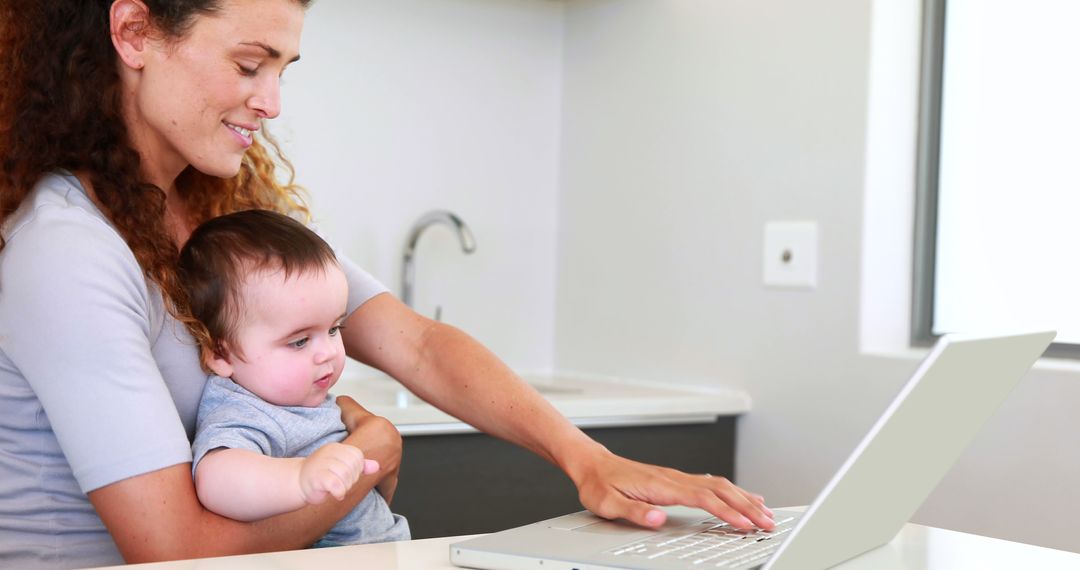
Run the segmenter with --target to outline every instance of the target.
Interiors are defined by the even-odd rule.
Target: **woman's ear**
[[[110,29],[111,39],[121,62],[128,67],[136,70],[144,68],[147,45],[147,35],[151,27],[149,9],[141,0],[115,0],[112,4],[110,10]]]
[[[221,377],[230,378],[233,374],[234,368],[230,361],[228,348],[223,342],[217,351],[216,349],[213,354],[208,360],[207,365],[213,373]]]

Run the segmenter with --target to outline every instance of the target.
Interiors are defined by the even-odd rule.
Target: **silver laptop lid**
[[[1057,335],[1053,331],[1028,334],[977,338],[947,335],[942,337],[911,378],[813,503],[795,529],[764,568],[768,570],[802,570],[830,567],[890,541],[930,494],[978,432]]]

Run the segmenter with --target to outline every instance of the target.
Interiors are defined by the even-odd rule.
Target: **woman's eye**
[[[288,344],[295,348],[303,348],[307,344],[309,339],[307,336],[303,338],[299,339]]]
[[[249,68],[242,65],[238,65],[238,68],[241,74],[245,76],[252,77],[256,75],[258,71],[258,67]]]

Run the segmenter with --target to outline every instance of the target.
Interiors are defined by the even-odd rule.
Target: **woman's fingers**
[[[342,395],[336,398],[336,402],[341,410],[341,418],[347,429],[351,432],[366,418],[374,415],[358,403],[351,397]]]
[[[655,527],[663,523],[667,515],[655,505],[681,505],[703,509],[734,527],[771,529],[775,527],[771,511],[765,506],[762,496],[745,491],[723,477],[707,475],[691,475],[676,470],[639,463],[616,456],[609,456],[604,458],[598,458],[579,488],[583,504],[598,515],[607,518],[622,518],[642,526]]]

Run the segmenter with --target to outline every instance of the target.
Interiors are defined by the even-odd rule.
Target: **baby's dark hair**
[[[334,252],[326,242],[300,222],[285,215],[267,210],[246,210],[213,218],[197,227],[181,250],[178,265],[178,275],[191,318],[182,319],[199,345],[204,366],[216,355],[225,355],[225,344],[232,353],[242,356],[235,334],[244,312],[244,304],[241,295],[244,281],[253,273],[282,271],[285,279],[294,274],[324,271],[326,267],[338,264]]]

